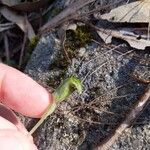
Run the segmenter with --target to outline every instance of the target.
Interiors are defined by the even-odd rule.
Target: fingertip
[[[2,70],[0,74],[1,74],[0,83],[0,93],[2,101],[2,103],[3,103],[12,109],[23,114],[24,115],[31,117],[39,118],[45,111],[47,108],[52,102],[53,101],[52,94],[48,92],[45,88],[40,85],[28,76],[17,70],[13,68],[9,67],[5,65],[0,65],[0,69]]]

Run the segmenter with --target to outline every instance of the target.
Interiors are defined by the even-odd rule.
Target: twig
[[[10,2],[8,1],[3,1],[5,0],[2,1],[0,0],[0,5],[6,7],[7,7],[16,11],[23,12],[31,12],[39,10],[39,8],[41,8],[45,6],[46,6],[46,4],[50,1],[48,0],[39,0],[31,2],[30,2],[26,0],[25,1],[18,4],[10,5]]]
[[[149,100],[150,94],[150,85],[149,83],[147,88],[146,88],[145,92],[141,97],[135,104],[132,109],[127,115],[125,119],[120,123],[122,124],[119,124],[111,134],[98,145],[95,149],[96,150],[105,150],[109,149],[111,145],[115,142],[125,129],[131,126],[133,123],[143,111],[150,102]]]
[[[150,83],[150,80],[146,80],[141,78],[134,74],[130,76],[132,77],[130,78],[132,78],[138,82],[143,84],[147,84]]]
[[[29,34],[28,31],[27,17],[27,13],[25,16],[25,29],[23,42],[20,55],[18,68],[20,69],[20,68],[22,64],[23,57],[26,43],[28,34]]]
[[[76,116],[77,115],[73,115],[73,117],[78,119],[79,120],[90,124],[94,124],[105,125],[114,125],[118,123],[110,122],[102,122],[90,120]],[[103,150],[102,148],[101,150]]]
[[[14,27],[14,23],[3,23],[5,24],[0,24],[0,32],[2,32],[11,28]]]
[[[64,25],[59,29],[59,36],[61,40],[61,44],[63,48],[64,53],[69,63],[71,63],[71,59],[70,59],[69,55],[65,46],[66,38],[66,31],[68,27],[68,24]]]
[[[148,27],[148,31],[147,40],[150,40],[150,9],[149,12],[149,18]]]
[[[10,57],[9,48],[9,44],[7,34],[5,32],[4,37],[4,39],[5,51],[7,63],[11,62],[10,61]]]
[[[40,29],[41,33],[42,33],[48,29],[50,29],[59,25],[63,22],[61,21],[72,15],[80,9],[86,5],[90,3],[96,1],[94,0],[78,0],[78,1],[73,3],[73,4],[70,5],[59,14],[55,17],[52,19],[42,27]]]
[[[22,46],[20,55],[18,68],[20,69],[20,68],[22,64],[23,57],[26,43],[27,39],[27,33],[24,33],[24,37]]]
[[[105,65],[107,64],[107,61],[104,62],[97,68],[93,71],[91,73],[91,69],[82,80],[82,83],[84,83],[84,82],[87,78],[88,77],[92,75],[100,69]]]
[[[107,9],[108,10],[115,5],[117,5],[121,2],[123,2],[123,0],[119,0],[110,4],[104,5],[105,6],[100,5],[100,7],[94,9],[88,12],[86,12],[87,17],[88,16],[101,11],[102,10],[106,10]],[[80,19],[84,18],[85,16],[85,14],[84,13],[80,15]],[[99,17],[99,19],[100,19],[100,18]]]

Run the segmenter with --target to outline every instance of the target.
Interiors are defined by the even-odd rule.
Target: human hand
[[[0,149],[3,150],[37,150],[37,149],[33,142],[33,139],[29,134],[25,128],[15,115],[9,108],[10,108],[27,116],[37,118],[41,117],[41,116],[45,111],[49,104],[52,103],[52,95],[47,92],[47,90],[38,84],[33,80],[24,74],[13,68],[7,66],[3,64],[0,64],[0,101],[4,105],[0,104]]]

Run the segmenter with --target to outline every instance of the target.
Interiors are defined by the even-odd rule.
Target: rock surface
[[[134,102],[138,100],[139,95],[143,92],[145,86],[132,79],[130,75],[134,73],[139,74],[143,79],[148,79],[149,75],[149,56],[148,51],[136,51],[124,44],[119,43],[115,41],[114,44],[106,45],[100,41],[87,43],[85,46],[76,50],[76,55],[65,69],[54,65],[61,62],[59,59],[63,52],[60,40],[59,40],[56,32],[51,32],[46,37],[42,37],[34,51],[25,71],[27,73],[35,80],[45,85],[57,86],[63,79],[68,77],[71,75],[75,75],[80,78],[84,86],[83,94],[79,95],[75,92],[67,101],[60,104],[55,113],[49,117],[41,126],[34,135],[35,142],[40,150],[92,150],[95,146],[98,143],[108,135],[111,131],[125,116],[126,112],[131,109]],[[142,149],[147,150],[150,146],[150,107],[147,108],[131,128],[122,135],[110,149],[113,150],[140,150]],[[29,129],[33,124],[32,119],[24,119],[24,122]],[[62,63],[65,63],[65,59],[62,61]],[[57,84],[54,83],[56,80]]]

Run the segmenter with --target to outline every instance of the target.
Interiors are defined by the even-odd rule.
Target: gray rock
[[[102,43],[101,46],[94,43],[85,46],[86,52],[85,58],[79,56],[73,59],[66,72],[65,77],[69,76],[73,74],[79,77],[83,81],[84,89],[82,96],[75,93],[65,102],[61,104],[55,114],[49,117],[41,127],[40,127],[35,136],[35,141],[40,150],[65,150],[69,149],[71,150],[76,149],[87,150],[91,149],[109,133],[110,133],[113,127],[123,118],[125,114],[137,99],[138,94],[142,93],[144,87],[140,85],[130,78],[129,74],[136,72],[141,73],[145,73],[146,77],[149,74],[147,66],[141,66],[140,61],[135,59],[136,55],[140,55],[141,61],[148,58],[147,52],[132,52],[127,55],[121,49],[129,52],[130,48],[124,45],[111,49],[105,48]],[[48,77],[57,75],[60,69],[54,70],[49,69],[52,63],[58,57],[56,56],[61,50],[58,39],[51,33],[48,37],[42,38],[34,52],[30,61],[25,71],[36,80],[45,84]],[[124,150],[131,149],[149,149],[150,135],[149,130],[150,126],[149,122],[144,123],[144,120],[148,120],[150,111],[148,107],[146,111],[129,131],[123,134],[119,139],[112,147],[111,149],[119,150],[120,149]],[[95,98],[95,102],[92,106],[90,104]],[[109,112],[116,114],[114,115],[110,114]],[[124,53],[122,55],[118,52]]]
[[[54,78],[56,82],[60,83],[62,79],[74,74],[82,80],[84,89],[83,93],[79,96],[75,91],[67,101],[60,104],[54,114],[48,117],[48,118],[41,126],[34,135],[34,139],[36,144],[40,150],[91,150],[112,131],[113,128],[124,118],[126,113],[132,106],[134,102],[138,100],[139,95],[143,92],[145,86],[138,83],[129,76],[134,73],[140,75],[143,79],[148,79],[150,75],[148,63],[149,56],[148,51],[133,51],[131,48],[124,44],[117,46],[113,44],[107,46],[103,43],[98,44],[93,42],[87,44],[84,48],[84,53],[82,53],[82,49],[77,50],[77,55],[68,66],[63,73],[63,77],[61,77],[63,68],[56,67],[55,64],[59,63],[58,59],[62,54],[62,50],[59,39],[57,39],[56,33],[53,32],[45,37],[42,37],[39,43],[35,49],[25,71],[28,74],[37,81],[45,85],[46,85],[49,78]],[[150,117],[150,110],[148,106],[147,108],[131,128],[122,135],[110,149],[113,150],[140,150],[142,149],[147,150],[150,146],[150,125],[149,121]],[[27,128],[31,128],[34,124],[32,119],[24,119]]]
[[[31,61],[29,61],[27,67],[26,65],[26,70],[25,72],[27,73],[36,80],[39,80],[43,82],[48,78],[50,69],[50,65],[54,62],[54,58],[55,59],[58,52],[61,48],[60,45],[60,41],[57,39],[55,34],[53,33],[52,32],[49,36],[43,37],[40,40],[32,55]]]

